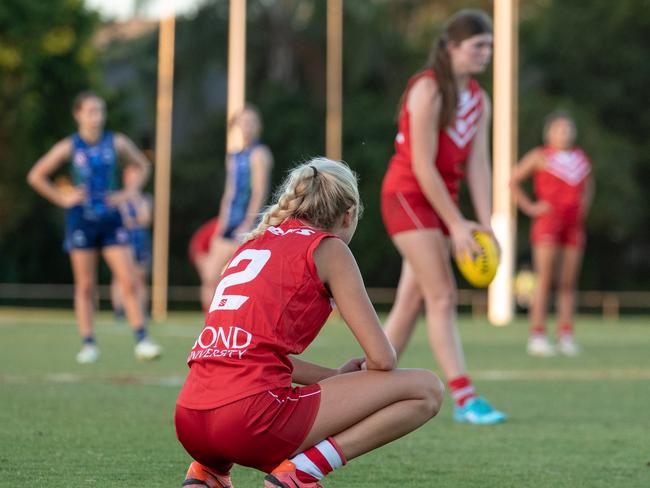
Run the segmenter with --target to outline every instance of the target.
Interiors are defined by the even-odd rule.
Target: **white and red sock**
[[[574,327],[573,329],[573,324],[569,323],[564,323],[566,324],[561,324],[559,328],[559,336],[560,338],[567,337],[572,337],[573,335]]]
[[[326,475],[335,469],[345,465],[346,461],[345,457],[340,448],[333,438],[329,437],[316,445],[306,450],[289,460],[296,466],[296,473],[300,481],[307,482],[315,482],[320,480]]]
[[[477,396],[473,385],[468,375],[464,375],[455,378],[449,381],[448,384],[452,398],[458,407],[463,407],[467,401]]]
[[[547,333],[545,325],[535,325],[530,327],[529,332],[530,336],[546,336]]]

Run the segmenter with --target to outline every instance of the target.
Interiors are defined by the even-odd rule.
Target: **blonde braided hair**
[[[275,197],[277,203],[268,207],[262,215],[260,224],[246,236],[245,242],[256,238],[263,234],[269,226],[278,226],[289,218],[298,218],[317,228],[325,230],[331,230],[342,215],[350,209],[355,209],[357,219],[361,216],[362,208],[357,183],[357,175],[343,162],[336,161],[321,157],[317,157],[292,169],[277,191]]]

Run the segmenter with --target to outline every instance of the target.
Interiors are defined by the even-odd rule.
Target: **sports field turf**
[[[325,479],[325,487],[475,487],[479,488],[534,487],[624,487],[650,487],[650,318],[629,318],[612,325],[597,318],[581,317],[578,336],[585,353],[577,358],[534,359],[523,354],[526,332],[524,319],[507,328],[494,328],[481,321],[461,317],[460,323],[469,369],[480,392],[510,416],[508,423],[488,428],[453,424],[451,417],[451,400],[447,397],[440,415],[415,433],[352,462]],[[166,348],[164,358],[152,363],[139,363],[132,357],[132,337],[125,323],[115,323],[109,314],[100,314],[96,333],[102,353],[99,363],[82,367],[73,362],[79,343],[70,311],[0,309],[0,486],[60,487],[81,486],[114,487],[179,487],[189,460],[175,438],[172,419],[175,399],[186,370],[185,356],[201,327],[200,314],[172,314],[165,324],[151,326],[152,334]],[[335,319],[328,324],[306,358],[334,366],[359,352],[348,330]],[[421,327],[400,365],[410,367],[435,367]],[[237,467],[232,476],[237,488],[262,487],[262,473]]]

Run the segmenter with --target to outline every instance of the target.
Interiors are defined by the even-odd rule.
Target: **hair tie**
[[[315,166],[310,165],[310,169],[311,167],[313,171],[313,178],[314,178],[318,175],[318,171]]]

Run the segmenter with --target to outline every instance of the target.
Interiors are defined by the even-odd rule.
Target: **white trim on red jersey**
[[[471,90],[467,89],[461,93],[458,105],[455,122],[453,127],[447,127],[446,132],[458,148],[462,149],[472,140],[478,129],[478,121],[482,113],[482,109],[481,105],[482,99],[482,92],[479,90],[472,95]]]
[[[572,186],[577,186],[591,172],[591,167],[588,160],[582,150],[578,149],[572,149],[561,151],[545,151],[547,162],[546,171]]]

